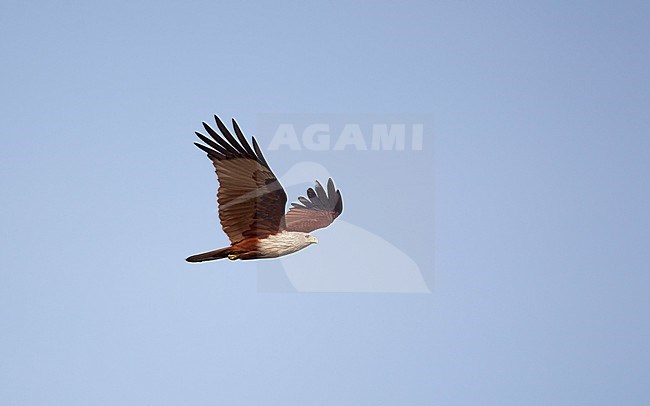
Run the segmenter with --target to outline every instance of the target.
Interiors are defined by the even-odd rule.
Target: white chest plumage
[[[299,232],[282,231],[282,232],[275,234],[263,239],[259,240],[257,249],[260,254],[260,257],[267,258],[272,258],[287,255],[298,251],[318,241],[307,233]]]

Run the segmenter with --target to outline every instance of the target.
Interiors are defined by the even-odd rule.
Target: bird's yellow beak
[[[318,243],[318,239],[316,237],[312,236],[310,236],[308,241],[312,244],[316,244]]]

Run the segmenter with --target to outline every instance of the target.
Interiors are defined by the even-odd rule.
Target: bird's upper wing
[[[301,203],[293,203],[285,218],[286,222],[286,227],[288,231],[310,232],[317,229],[326,227],[332,223],[342,212],[343,206],[342,198],[339,190],[336,190],[331,177],[327,184],[327,193],[317,180],[315,190],[310,187],[307,191],[307,198],[300,196],[298,199]]]
[[[212,139],[196,131],[196,135],[208,146],[198,143],[194,144],[207,153],[213,163],[220,184],[217,195],[221,225],[231,242],[235,243],[249,237],[260,237],[276,233],[284,227],[284,214],[287,197],[285,192],[264,158],[255,138],[252,138],[253,148],[249,145],[234,118],[232,122],[239,143],[216,115],[215,120],[222,135],[217,134],[205,121],[203,126]]]

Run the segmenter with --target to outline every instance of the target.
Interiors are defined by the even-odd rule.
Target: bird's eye
[[[305,235],[305,238],[308,239],[310,238],[310,235]]]

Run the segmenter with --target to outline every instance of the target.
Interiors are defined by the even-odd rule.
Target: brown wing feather
[[[287,197],[285,192],[264,158],[253,136],[253,149],[247,142],[234,119],[233,124],[239,142],[238,143],[220,119],[215,115],[215,120],[221,136],[206,123],[202,123],[210,138],[198,132],[196,134],[206,145],[194,143],[206,153],[213,163],[220,184],[217,194],[220,221],[223,229],[233,244],[246,238],[264,236],[275,233],[284,228],[284,213]]]
[[[307,198],[301,196],[297,199],[302,203],[292,203],[292,206],[285,216],[286,226],[288,231],[310,232],[317,229],[327,227],[342,213],[343,205],[340,191],[335,189],[332,179],[329,179],[327,185],[327,193],[317,180],[315,190],[310,187],[307,191]]]

